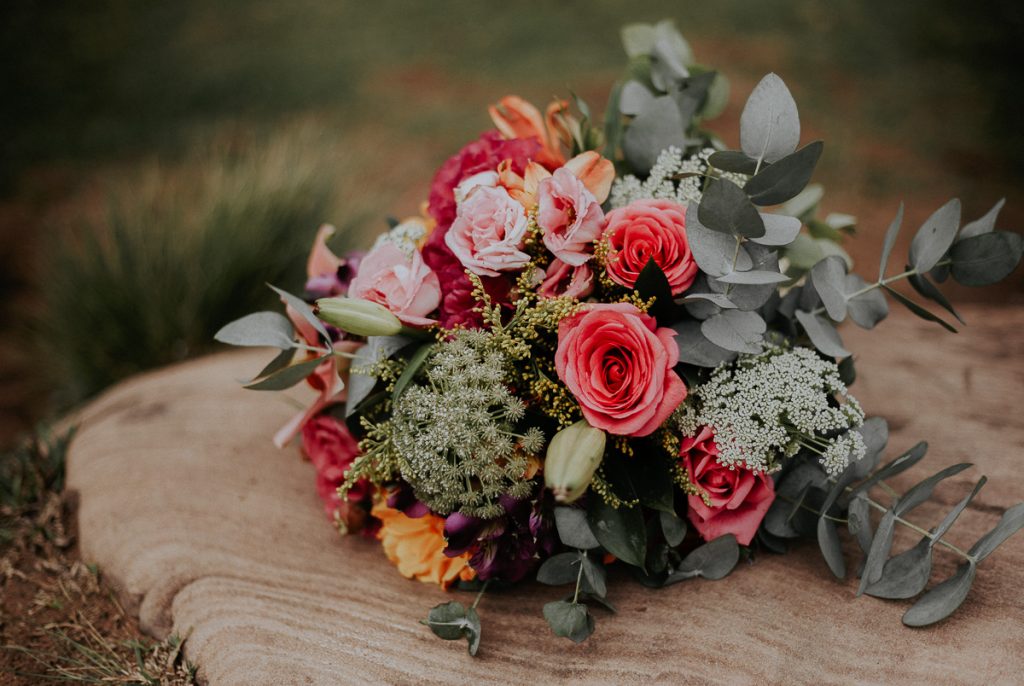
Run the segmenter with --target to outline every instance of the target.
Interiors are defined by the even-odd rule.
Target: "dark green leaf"
[[[888,442],[889,431],[887,421],[880,417],[871,417],[864,420],[863,424],[854,430],[861,434],[865,447],[865,456],[850,466],[855,479],[862,479],[867,477],[877,464],[882,453]]]
[[[936,486],[942,481],[972,466],[970,463],[959,463],[945,468],[933,475],[921,481],[914,486],[895,503],[894,508],[897,516],[903,516],[930,498]]]
[[[653,166],[661,152],[670,146],[684,147],[685,131],[689,123],[683,121],[676,103],[671,96],[666,95],[654,98],[629,124],[622,139],[622,147],[627,162],[638,174],[646,174]]]
[[[585,605],[562,600],[548,603],[543,607],[543,614],[556,636],[568,638],[576,643],[580,643],[592,634],[594,629],[594,622]]]
[[[908,280],[916,291],[923,296],[937,303],[956,318],[962,324],[967,324],[949,301],[933,283],[925,276],[915,274],[909,277]]]
[[[295,351],[291,349],[286,349],[279,352],[256,376],[252,381],[267,376],[288,366],[295,356]]]
[[[686,536],[687,530],[687,522],[673,512],[660,511],[659,514],[661,528],[666,541],[670,547],[676,547],[680,545]]]
[[[995,223],[998,215],[1005,203],[1005,198],[998,201],[984,216],[963,226],[960,231],[957,240],[961,240],[993,231],[995,227]]]
[[[427,620],[421,622],[429,627],[435,635],[445,640],[458,640],[462,638],[467,639],[469,655],[475,656],[479,647],[481,630],[479,616],[474,608],[465,609],[461,603],[453,601],[433,607],[429,612]]]
[[[979,562],[985,559],[1000,545],[1024,526],[1024,503],[1020,503],[1005,511],[996,526],[974,544],[969,552]]]
[[[845,562],[842,551],[842,547],[835,522],[820,516],[817,525],[817,538],[820,550],[831,572],[839,579],[845,579],[846,573]]]
[[[855,274],[850,274],[845,277],[845,289],[847,300],[847,310],[850,317],[858,326],[867,329],[872,329],[888,315],[889,309],[884,295],[879,288],[866,289],[868,285],[861,277]]]
[[[603,598],[607,595],[606,574],[604,567],[596,563],[584,554],[580,559],[583,566],[583,576],[588,594]]]
[[[765,227],[762,218],[743,189],[728,180],[711,180],[706,186],[699,204],[697,214],[700,224],[712,230],[731,235],[752,238],[765,236]]]
[[[757,284],[745,284],[739,283],[727,284],[718,279],[711,278],[708,282],[708,288],[715,292],[726,294],[739,310],[750,312],[757,310],[767,303],[777,292],[779,287],[779,283]],[[779,273],[779,262],[777,253],[771,248],[750,242],[741,247],[743,252],[748,253],[752,261],[752,269],[757,271]]]
[[[395,383],[392,395],[392,403],[396,402],[404,391],[413,380],[416,374],[422,367],[431,353],[436,348],[436,343],[431,342],[421,345],[411,357]]]
[[[711,155],[708,160],[711,166],[722,171],[752,175],[757,167],[757,160],[750,157],[739,151],[718,151]],[[762,167],[767,166],[762,163]]]
[[[598,547],[599,543],[588,525],[586,513],[582,509],[569,507],[555,507],[554,512],[556,526],[561,542],[566,546],[578,549],[586,550]]]
[[[930,590],[903,615],[903,623],[908,626],[917,627],[928,626],[944,619],[954,612],[962,603],[970,589],[976,573],[976,566],[972,561],[960,565],[956,573],[948,579]]]
[[[329,358],[329,356],[324,356],[286,367],[256,382],[248,384],[244,387],[251,390],[268,390],[275,391],[287,389],[301,382],[315,370],[317,366]]]
[[[278,312],[265,311],[253,313],[229,323],[220,329],[214,336],[215,340],[224,343],[239,346],[266,347],[274,347],[284,350],[290,350],[295,347],[294,330],[290,321]]]
[[[641,271],[636,280],[634,288],[643,300],[655,298],[654,303],[649,312],[658,322],[662,326],[667,326],[677,320],[675,316],[676,308],[673,298],[671,287],[664,273],[652,258],[647,263]]]
[[[788,245],[794,241],[799,234],[801,226],[800,220],[794,217],[770,213],[761,213],[761,217],[765,227],[765,235],[751,240],[761,245],[778,247]]]
[[[952,244],[959,226],[961,213],[961,205],[959,199],[952,199],[933,213],[924,223],[915,235],[910,248],[909,259],[912,266],[920,273],[924,273],[933,268],[946,253]]]
[[[961,240],[954,244],[950,252],[952,263],[951,274],[958,283],[968,286],[985,286],[997,283],[1014,271],[1019,263],[1024,252],[1024,238],[1015,233],[997,231],[978,235]]]
[[[840,322],[845,319],[847,311],[846,288],[846,263],[842,258],[835,256],[829,256],[820,261],[812,268],[810,276],[829,317],[835,321]]]
[[[617,113],[620,109],[619,103],[622,87],[618,82],[610,92],[608,101],[605,109],[604,126],[605,149],[603,155],[607,159],[616,159],[623,130],[623,120]]]
[[[873,536],[870,517],[870,505],[865,497],[854,497],[850,502],[848,508],[848,528],[851,534],[855,536],[861,549],[865,554],[869,552],[872,544]]]
[[[721,276],[736,270],[744,271],[753,268],[753,260],[741,245],[737,250],[739,238],[719,232],[706,227],[700,222],[698,205],[690,202],[686,215],[686,230],[688,241],[695,261],[702,271],[711,276]]]
[[[982,476],[968,495],[963,499],[950,511],[939,525],[934,529],[931,543],[933,546],[945,535],[955,522],[959,516],[986,483],[988,477]]]
[[[936,322],[952,333],[957,333],[957,329],[942,319],[900,293],[888,285],[881,286],[893,297],[913,313],[919,317],[928,321]]]
[[[887,230],[884,240],[880,263],[879,281],[884,279],[890,255],[895,243],[902,222],[904,211],[904,204],[901,202],[896,216],[891,223]]]
[[[663,512],[674,513],[674,496],[673,467],[659,452],[645,455],[642,460],[635,461],[630,466],[631,479],[637,496],[644,507]]]
[[[756,175],[749,179],[743,189],[753,203],[760,206],[776,205],[791,199],[801,192],[807,185],[811,177],[823,150],[823,142],[815,141],[796,152],[787,156],[765,169],[760,170]]]
[[[726,350],[708,340],[701,331],[701,322],[693,320],[685,320],[671,327],[677,334],[675,340],[679,350],[679,358],[680,362],[708,368],[713,368],[736,357],[736,352]]]
[[[367,344],[356,351],[349,375],[348,390],[345,408],[345,418],[352,416],[363,400],[367,398],[377,383],[376,377],[359,373],[359,371],[370,367],[378,362],[389,358],[412,341],[404,336],[372,336],[367,339]]]
[[[643,568],[646,555],[646,533],[642,513],[639,507],[625,507],[613,508],[600,497],[589,498],[588,519],[592,530],[598,540],[607,551],[627,564]]]
[[[717,580],[723,578],[733,570],[739,559],[740,549],[735,536],[731,534],[726,534],[706,543],[694,550],[682,560],[675,574],[669,576],[669,580],[678,575],[682,575],[680,579],[698,576],[711,580]]]
[[[890,599],[905,599],[914,597],[923,591],[929,579],[932,564],[930,538],[925,536],[918,544],[888,560],[884,566],[880,579],[866,588],[865,592],[875,597]]]
[[[293,309],[315,329],[322,338],[323,342],[329,345],[331,340],[329,335],[323,323],[317,318],[308,304],[300,298],[272,285],[266,284],[277,293],[285,304]]]
[[[865,561],[857,594],[859,596],[863,594],[869,586],[880,579],[892,546],[896,514],[891,509],[886,511],[881,520],[873,539],[872,544]]]
[[[839,374],[841,382],[848,387],[853,385],[856,380],[856,369],[853,356],[852,356],[841,359],[838,365]]]
[[[708,340],[719,347],[737,352],[758,354],[762,349],[763,335],[766,330],[766,325],[762,317],[754,312],[744,312],[737,310],[726,310],[701,322],[701,331]]]
[[[908,450],[892,460],[876,472],[868,479],[854,488],[854,493],[865,492],[879,482],[892,477],[910,468],[924,457],[928,449],[928,442],[921,441]]]
[[[537,580],[541,583],[548,585],[556,585],[575,584],[579,577],[580,571],[579,565],[582,557],[579,552],[565,552],[553,556],[544,561],[537,573]]]
[[[828,356],[843,358],[852,354],[843,347],[841,338],[833,325],[820,316],[798,310],[795,314],[797,319],[806,332],[812,343],[819,351]]]
[[[796,104],[782,79],[773,73],[769,73],[759,82],[747,100],[741,114],[740,127],[741,149],[749,157],[773,163],[794,151],[799,142],[800,134],[800,123]]]
[[[732,272],[717,278],[721,283],[748,285],[756,285],[777,284],[790,280],[787,276],[776,271],[758,270],[753,270],[749,271],[740,271]]]

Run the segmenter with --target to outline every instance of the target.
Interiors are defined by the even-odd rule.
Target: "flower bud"
[[[564,503],[571,503],[580,497],[586,490],[603,458],[606,439],[605,432],[588,424],[586,420],[582,420],[556,433],[548,447],[544,468],[545,484],[553,493],[557,501]]]
[[[349,333],[361,336],[383,336],[396,335],[402,331],[403,326],[400,320],[384,306],[371,301],[344,297],[331,297],[317,300],[313,311],[320,319]]]

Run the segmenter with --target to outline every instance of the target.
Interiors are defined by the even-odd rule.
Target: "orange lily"
[[[335,274],[344,261],[335,255],[326,244],[327,239],[331,237],[336,231],[335,227],[325,223],[319,228],[307,262],[307,278],[313,278],[327,274]]]
[[[569,160],[563,166],[579,179],[595,198],[598,203],[603,203],[608,197],[615,174],[612,162],[602,157],[596,151],[587,151]],[[512,170],[510,161],[506,160],[501,163],[497,170],[500,185],[508,191],[510,196],[529,210],[537,205],[537,195],[540,183],[544,179],[549,177],[553,174],[536,162],[529,162],[522,177]]]
[[[556,117],[568,110],[568,101],[555,101],[547,109],[547,122],[536,107],[518,96],[510,95],[502,98],[497,105],[489,106],[488,111],[497,129],[508,139],[519,139],[537,138],[543,147],[536,157],[536,160],[546,167],[555,168],[565,163],[565,157],[561,149],[559,134],[565,131],[564,123],[557,121]]]

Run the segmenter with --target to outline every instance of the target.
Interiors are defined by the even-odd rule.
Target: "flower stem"
[[[846,295],[846,300],[848,301],[872,291],[878,288],[886,286],[894,282],[917,275],[919,274],[915,267],[906,271],[888,278],[883,278],[856,291]],[[823,305],[810,312],[814,316],[827,312]],[[953,260],[947,259],[936,264],[934,268],[950,265]]]
[[[578,576],[577,578],[575,591],[572,603],[577,604],[581,586],[583,571],[584,557],[586,556],[586,552],[580,549],[579,568]]]
[[[490,579],[484,581],[483,585],[479,591],[475,599],[470,608],[475,610],[482,598],[490,583]]]

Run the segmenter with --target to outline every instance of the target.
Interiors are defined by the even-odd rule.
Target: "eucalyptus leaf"
[[[807,186],[823,150],[823,142],[815,141],[796,152],[785,157],[759,172],[747,181],[743,189],[755,205],[764,206],[780,204],[795,197]]]
[[[843,347],[842,341],[835,327],[829,322],[817,315],[798,310],[795,314],[797,319],[806,332],[815,348],[827,356],[842,358],[848,357],[852,354]]]
[[[606,574],[604,567],[596,563],[583,553],[580,558],[580,563],[582,564],[583,578],[586,583],[588,593],[602,598],[607,595]]]
[[[1019,503],[1004,512],[996,526],[975,543],[969,551],[970,555],[980,562],[990,555],[995,549],[1024,526],[1024,503]]]
[[[554,512],[556,526],[561,542],[566,546],[578,549],[587,550],[598,547],[599,542],[591,530],[587,520],[586,512],[582,509],[570,507],[555,507]]]
[[[902,516],[926,501],[930,498],[936,486],[942,481],[963,471],[973,465],[969,463],[959,463],[945,468],[918,483],[909,490],[895,503],[894,508],[897,516]]]
[[[876,597],[890,599],[907,599],[918,595],[924,590],[930,576],[932,565],[932,550],[930,537],[924,537],[913,547],[893,557],[886,562],[879,580],[869,585],[865,590],[867,594]]]
[[[623,26],[620,33],[621,41],[625,51],[630,58],[648,56],[653,48],[656,37],[655,28],[652,24],[640,23],[634,23]]]
[[[781,283],[789,280],[787,276],[776,271],[758,270],[753,270],[749,271],[735,271],[717,278],[721,283],[748,285],[764,285]]]
[[[909,276],[908,280],[914,289],[920,294],[938,304],[955,317],[962,325],[966,323],[950,302],[933,283],[929,280],[927,276],[917,274]]]
[[[581,554],[577,552],[563,552],[555,555],[547,559],[542,563],[537,572],[537,581],[544,584],[556,586],[570,584],[575,584],[580,574],[579,566],[582,558]]]
[[[543,609],[543,614],[556,636],[565,637],[579,644],[592,634],[594,629],[594,621],[585,605],[562,600],[546,603]]]
[[[688,125],[694,119],[706,100],[708,90],[715,77],[714,72],[706,72],[701,74],[679,80],[673,83],[669,83],[666,89],[676,102],[682,120]],[[652,60],[652,78],[655,72],[655,65]]]
[[[846,265],[841,258],[833,256],[826,258],[819,262],[812,268],[810,276],[829,317],[835,321],[840,322],[845,319],[847,312],[846,287]]]
[[[970,589],[976,573],[976,565],[970,561],[960,565],[954,575],[947,579],[930,590],[905,613],[902,620],[905,625],[915,627],[928,626],[944,619],[954,612],[962,603]]]
[[[453,601],[438,605],[431,609],[426,620],[420,622],[426,625],[439,637],[445,640],[457,640],[463,638],[467,640],[469,654],[475,657],[479,647],[481,631],[479,616],[475,609],[471,607],[467,610],[461,603]]]
[[[769,213],[760,213],[765,229],[765,235],[750,240],[765,246],[786,246],[793,242],[800,233],[801,223],[799,219],[781,214]]]
[[[894,511],[890,509],[884,513],[873,539],[872,544],[865,561],[857,594],[859,596],[863,594],[869,586],[878,581],[881,577],[892,546],[896,516]]]
[[[858,492],[865,492],[876,484],[899,474],[913,466],[926,455],[928,448],[927,442],[921,441],[889,462],[854,489],[854,494]]]
[[[945,535],[955,522],[959,516],[974,498],[987,481],[987,477],[982,476],[968,495],[963,499],[952,509],[935,529],[932,534],[931,545],[933,546]]]
[[[619,97],[619,111],[623,114],[630,116],[635,116],[641,113],[644,109],[648,107],[655,97],[648,88],[636,80],[632,80],[625,83],[622,87]]]
[[[864,479],[875,468],[882,452],[888,443],[889,429],[887,421],[880,417],[871,417],[865,419],[861,426],[853,430],[861,434],[865,449],[864,457],[850,465],[851,472],[855,479]]]
[[[796,217],[801,219],[810,218],[822,199],[824,194],[824,187],[820,184],[810,184],[796,196],[785,203],[781,208],[782,214]]]
[[[412,341],[403,336],[372,336],[367,339],[367,344],[357,350],[350,369],[347,396],[345,408],[345,418],[353,415],[360,404],[370,394],[377,382],[377,378],[359,372],[379,362],[389,358]]]
[[[978,219],[968,223],[961,228],[957,240],[961,240],[993,231],[998,215],[1005,203],[1005,198],[998,201],[985,215]]]
[[[683,143],[688,122],[683,121],[675,101],[670,95],[655,97],[629,124],[622,139],[622,147],[627,162],[637,173],[646,174],[653,166],[661,152],[670,146],[685,147]]]
[[[774,162],[788,155],[795,150],[800,138],[800,122],[796,104],[782,79],[773,73],[769,73],[757,84],[745,104],[740,121],[740,139],[743,152],[753,158],[770,162]]]
[[[726,295],[735,304],[737,309],[748,312],[757,310],[767,303],[778,290],[778,283],[755,284],[739,283],[724,283],[719,279],[709,278],[707,284],[710,290]],[[749,255],[752,265],[750,271],[757,271],[779,273],[779,262],[777,253],[770,248],[747,241],[740,250]]]
[[[612,507],[601,497],[589,498],[588,509],[588,521],[592,531],[599,542],[607,551],[625,563],[643,568],[646,555],[646,532],[641,508],[621,506],[617,508]]]
[[[683,559],[678,568],[677,574],[702,577],[711,580],[717,580],[725,577],[734,569],[739,559],[740,550],[736,537],[732,534],[724,534],[702,545],[694,550]]]
[[[873,536],[870,517],[870,505],[865,497],[854,497],[849,504],[847,514],[849,531],[856,539],[860,548],[865,554],[869,552],[872,544]]]
[[[845,579],[846,575],[845,562],[842,551],[842,547],[835,522],[824,517],[819,517],[817,525],[817,539],[820,550],[831,572],[839,579]]]
[[[915,315],[927,321],[931,321],[937,323],[947,330],[953,333],[957,333],[957,329],[944,320],[905,296],[888,285],[883,284],[883,288],[895,299],[902,304]]]
[[[919,272],[924,273],[933,268],[946,253],[952,244],[960,225],[961,207],[960,199],[952,199],[937,210],[927,219],[915,235],[911,244],[909,255],[910,264]]]
[[[765,236],[765,226],[760,214],[755,208],[746,192],[735,184],[727,180],[717,179],[709,181],[705,188],[700,201],[697,215],[701,224],[709,229],[734,236],[742,236],[750,238]]]
[[[214,337],[219,342],[239,346],[264,347],[274,347],[284,350],[294,349],[296,345],[294,338],[294,330],[290,321],[284,316],[276,312],[266,311],[249,314],[226,325],[217,332]]]
[[[737,352],[727,350],[713,343],[702,333],[701,322],[687,319],[671,327],[676,333],[675,341],[678,347],[680,362],[706,368],[712,368],[736,358]]]
[[[314,328],[321,337],[324,343],[330,345],[331,338],[322,322],[316,316],[308,304],[300,298],[294,295],[267,283],[270,288],[278,294],[283,302],[294,310]]]
[[[673,512],[660,511],[659,516],[662,532],[668,545],[673,548],[679,546],[683,541],[687,532],[687,526],[686,521]]]
[[[719,151],[712,154],[708,159],[709,164],[715,168],[723,171],[748,175],[753,175],[757,167],[757,160],[750,157],[744,153],[739,151]]]
[[[839,373],[840,381],[848,387],[853,385],[856,380],[857,374],[853,356],[851,356],[840,360],[837,366]]]
[[[863,278],[855,274],[848,274],[844,281],[847,313],[852,321],[862,328],[871,329],[888,316],[889,308],[881,288],[873,288],[866,290],[868,285]]]
[[[951,271],[953,278],[959,283],[966,286],[985,286],[997,283],[1014,271],[1019,263],[1024,252],[1024,238],[1019,234],[1000,231],[995,231],[966,238],[955,243],[950,252],[952,262]]]
[[[678,304],[684,304],[700,302],[708,302],[722,309],[733,309],[737,306],[727,298],[724,294],[710,293],[699,293],[687,292],[686,295],[674,301]]]
[[[896,216],[890,224],[885,235],[880,261],[879,276],[879,282],[884,279],[891,253],[896,241],[902,222],[904,211],[904,204],[901,202]]]
[[[752,268],[753,262],[749,255],[741,246],[737,249],[738,238],[728,234],[715,231],[706,227],[700,222],[698,205],[692,202],[688,205],[686,216],[686,227],[687,239],[698,267],[710,276],[721,276],[736,270],[744,271]]]
[[[258,381],[245,385],[245,389],[277,391],[289,388],[299,383],[311,374],[320,364],[329,359],[330,355],[313,359],[288,366]]]
[[[281,350],[254,378],[253,381],[274,373],[288,366],[295,356],[295,351],[292,349]]]
[[[763,336],[767,328],[765,323],[761,316],[754,312],[745,312],[737,310],[726,310],[701,323],[701,331],[707,339],[719,347],[736,352],[756,354],[762,351]]]

